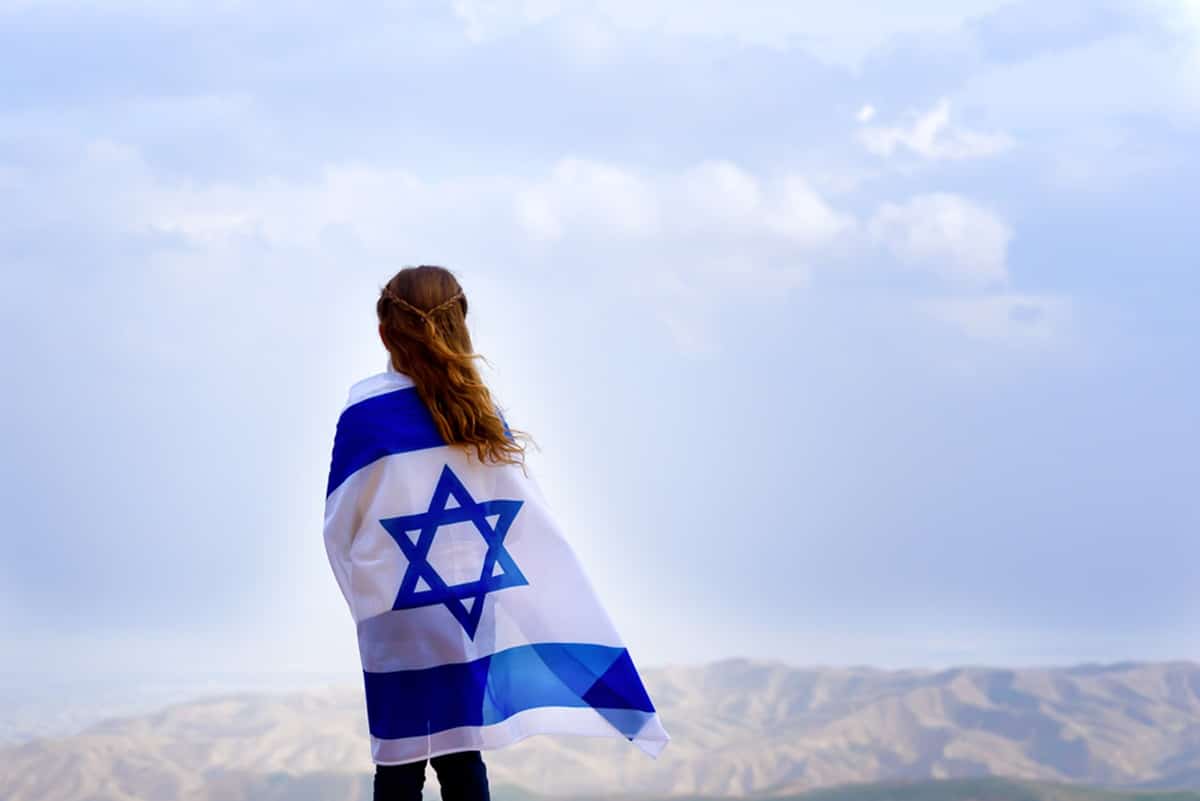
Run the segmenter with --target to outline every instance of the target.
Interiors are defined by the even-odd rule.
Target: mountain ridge
[[[494,781],[548,796],[611,795],[746,797],[782,796],[853,783],[1004,776],[1018,780],[1118,787],[1200,787],[1200,664],[1191,661],[1087,663],[1058,667],[998,668],[966,665],[946,668],[796,667],[773,661],[730,659],[702,666],[647,669],[643,675],[673,741],[656,763],[619,740],[539,737],[486,757]],[[235,692],[167,705],[149,714],[102,721],[73,736],[37,740],[0,750],[0,788],[14,788],[4,801],[164,801],[205,799],[206,784],[229,775],[228,798],[269,775],[296,777],[369,773],[371,768],[361,687],[351,685],[281,693]]]

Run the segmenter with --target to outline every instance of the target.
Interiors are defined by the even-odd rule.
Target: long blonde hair
[[[525,445],[520,441],[533,441],[526,431],[508,428],[488,389],[479,376],[474,360],[484,358],[474,350],[466,323],[467,300],[458,281],[450,271],[440,266],[424,265],[399,270],[382,288],[376,307],[381,336],[389,352],[394,368],[412,378],[417,391],[446,443],[471,446],[480,462],[519,464],[524,471]]]

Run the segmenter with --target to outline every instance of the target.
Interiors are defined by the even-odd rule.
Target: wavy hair
[[[524,469],[525,441],[533,441],[526,431],[508,428],[475,366],[475,359],[486,359],[474,351],[466,322],[468,304],[459,282],[449,270],[439,266],[423,265],[401,269],[382,288],[376,305],[380,334],[396,370],[410,376],[444,440],[450,444],[460,444],[473,449],[480,462],[518,464]]]

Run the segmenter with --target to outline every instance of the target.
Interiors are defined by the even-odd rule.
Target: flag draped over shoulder
[[[610,735],[626,738],[654,757],[669,741],[634,664],[535,484],[517,465],[483,464],[464,447],[446,445],[409,377],[393,369],[356,383],[338,421],[327,488],[324,539],[331,566],[357,627],[373,759],[377,763],[401,763],[461,750],[500,748],[534,734]]]

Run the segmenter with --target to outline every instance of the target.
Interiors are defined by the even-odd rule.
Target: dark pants
[[[437,776],[443,801],[490,801],[486,770],[479,751],[462,751],[436,756],[431,759],[395,765],[377,764],[374,779],[374,801],[421,801],[427,762],[431,763]]]

